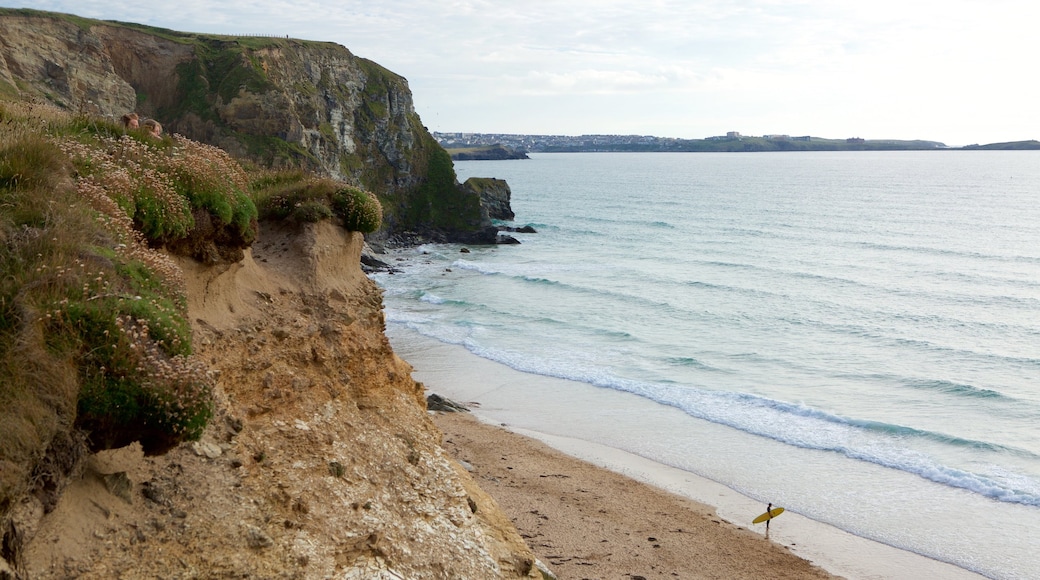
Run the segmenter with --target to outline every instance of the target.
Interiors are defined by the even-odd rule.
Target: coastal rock
[[[511,189],[504,179],[472,177],[466,180],[462,185],[463,189],[474,192],[479,196],[483,206],[491,219],[504,220],[509,221],[514,219],[515,215],[511,208]]]
[[[465,406],[436,394],[431,394],[427,396],[427,407],[430,411],[453,412],[471,412]]]
[[[528,233],[532,234],[537,233],[536,229],[530,225],[526,225],[521,227],[499,226],[499,231],[504,231],[520,233]]]

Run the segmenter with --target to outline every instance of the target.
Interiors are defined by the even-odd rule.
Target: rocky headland
[[[544,578],[547,574],[499,506],[442,447],[442,435],[429,418],[424,390],[384,335],[381,290],[361,271],[361,249],[407,236],[472,243],[498,241],[480,190],[458,184],[448,155],[420,124],[404,79],[333,44],[280,39],[215,38],[28,10],[1,9],[0,25],[0,293],[0,578],[284,577],[289,578]],[[161,120],[166,130],[161,139],[121,127],[117,119],[130,109]],[[149,438],[128,444],[136,430]]]
[[[127,23],[95,20],[34,10],[0,8],[0,96],[41,99],[71,111],[115,120],[131,110],[160,121],[167,133],[176,133],[272,168],[298,167],[361,187],[377,195],[385,211],[382,228],[366,236],[371,245],[393,244],[398,236],[470,243],[496,243],[496,232],[482,214],[479,195],[459,187],[450,157],[425,128],[415,110],[406,79],[334,43],[270,37],[241,37],[193,34]]]

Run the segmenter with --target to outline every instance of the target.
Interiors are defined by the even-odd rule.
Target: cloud
[[[417,110],[433,129],[518,130],[519,126],[562,127],[583,132],[612,132],[615,128],[649,133],[665,126],[670,136],[705,137],[705,120],[746,133],[777,132],[875,136],[875,128],[891,137],[936,139],[956,143],[1035,138],[1027,132],[1040,125],[1031,75],[1035,18],[1030,0],[863,1],[841,0],[528,0],[522,3],[499,0],[225,0],[184,0],[159,4],[117,0],[0,0],[4,3],[195,32],[283,35],[338,43],[407,77],[414,92]],[[971,123],[959,118],[971,110]]]

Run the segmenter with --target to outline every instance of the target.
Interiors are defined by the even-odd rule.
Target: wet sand
[[[564,461],[616,477],[621,489],[647,488],[683,502],[668,504],[694,506],[692,513],[716,513],[714,526],[735,527],[764,541],[764,525],[752,525],[750,520],[765,510],[766,505],[707,478],[575,435],[594,425],[608,425],[638,405],[648,425],[667,424],[668,416],[682,411],[656,405],[647,410],[645,401],[634,395],[522,372],[476,356],[460,346],[441,343],[399,327],[387,330],[394,350],[414,367],[413,376],[427,386],[427,392],[441,395],[472,408],[465,419],[438,415],[434,420],[446,432],[445,449],[470,457],[478,484],[499,501],[526,535],[545,534],[546,521],[529,512],[536,510],[546,517],[550,498],[555,504],[569,505],[558,498],[582,498],[598,491],[599,484],[583,486],[587,493],[558,490],[555,494],[541,490],[539,486],[571,479],[547,477],[557,468],[548,466],[533,474],[528,485],[521,485],[516,464],[507,465],[496,472],[502,456],[517,458],[495,450],[500,446],[516,444],[516,449],[539,449],[551,452]],[[923,577],[950,580],[981,580],[977,573],[852,534],[789,510],[772,524],[771,542],[791,555],[813,563],[839,577],[857,580],[918,580]],[[655,578],[730,578],[727,573],[704,572],[699,566],[693,576],[650,575],[609,565],[610,573],[588,573],[589,566],[581,565],[577,574],[562,573],[560,578]],[[549,556],[586,557],[609,553],[615,558],[629,549],[609,552],[589,547],[586,551],[552,554],[531,537],[527,540],[541,559],[550,564]],[[603,525],[576,517],[558,532],[562,538],[580,537]],[[467,441],[488,441],[487,460],[478,460],[477,451],[484,443],[469,450]],[[528,495],[527,503],[509,508],[508,494]],[[462,426],[472,423],[475,433],[455,437],[456,421]],[[686,521],[678,517],[669,529],[693,530]],[[542,523],[527,530],[521,520],[528,516]],[[739,559],[748,560],[740,548],[724,548]],[[664,556],[660,545],[645,569]],[[772,569],[760,578],[784,577]],[[636,539],[634,519],[627,533]],[[513,479],[510,485],[501,484],[503,474]],[[651,522],[661,520],[651,511]],[[696,540],[691,550],[701,551]],[[649,532],[645,538],[659,536]]]
[[[764,535],[726,522],[716,515],[713,508],[566,455],[534,439],[480,421],[468,413],[434,413],[434,421],[444,433],[444,448],[470,470],[480,486],[498,502],[539,558],[561,579],[645,579],[664,578],[777,579],[836,578],[791,552],[789,547],[767,540]]]

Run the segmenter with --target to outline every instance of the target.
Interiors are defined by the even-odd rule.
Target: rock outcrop
[[[465,189],[473,192],[480,197],[482,207],[487,211],[488,216],[492,219],[510,221],[514,219],[515,215],[511,208],[511,190],[507,182],[501,179],[472,177],[466,180],[461,186]]]
[[[482,219],[479,198],[459,187],[449,155],[426,130],[414,108],[407,80],[335,43],[279,38],[246,38],[192,34],[31,10],[0,9],[0,94],[37,97],[76,111],[106,116],[114,120],[130,110],[160,120],[165,129],[275,167],[298,166],[366,188],[378,196],[384,208],[384,227],[369,237],[375,244],[408,231],[430,233],[433,237],[453,241],[495,243],[485,233],[489,223]]]

